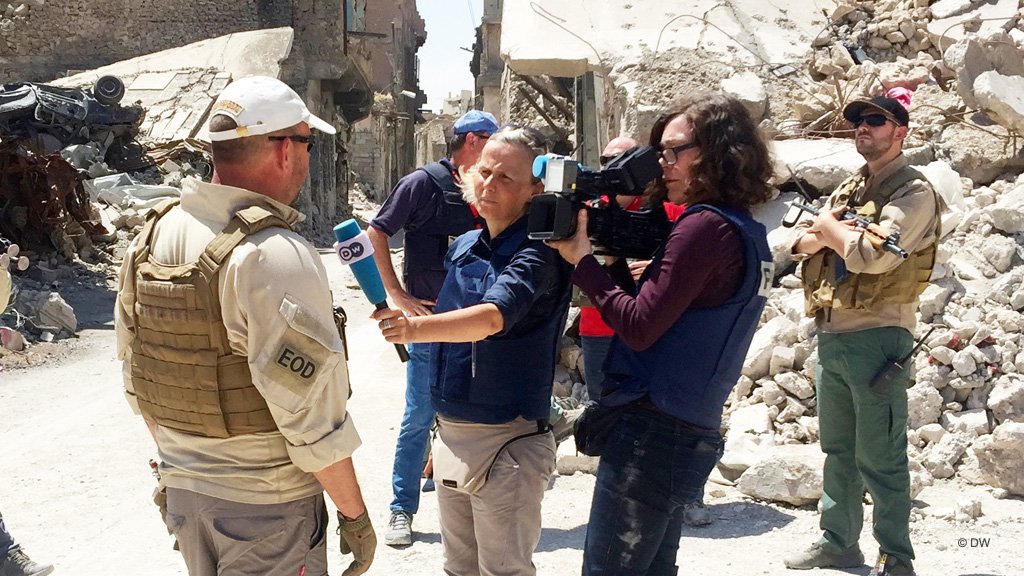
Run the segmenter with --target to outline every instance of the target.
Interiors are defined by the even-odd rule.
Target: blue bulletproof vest
[[[437,412],[448,417],[486,424],[500,424],[521,417],[530,420],[547,420],[555,365],[571,292],[566,274],[565,286],[559,286],[558,293],[539,298],[557,298],[556,313],[548,315],[537,325],[526,330],[515,330],[470,343],[433,343],[430,347],[432,405]],[[477,305],[518,251],[529,246],[539,245],[545,250],[551,250],[539,241],[527,240],[525,219],[513,225],[514,230],[492,251],[481,238],[482,230],[473,230],[459,237],[449,252],[451,264],[437,301],[435,314]]]
[[[445,256],[448,252],[450,240],[474,228],[476,220],[469,207],[463,199],[462,192],[451,173],[452,167],[448,160],[425,165],[418,169],[427,173],[436,187],[434,199],[434,215],[416,228],[406,230],[403,271],[406,277],[418,274],[427,273],[443,274]]]
[[[741,286],[731,298],[714,309],[687,309],[664,335],[646,350],[638,352],[631,349],[617,337],[613,339],[605,364],[606,379],[604,386],[610,390],[601,400],[606,404],[619,405],[647,396],[662,411],[680,420],[705,429],[719,430],[724,402],[740,375],[745,357],[757,327],[773,277],[773,264],[764,226],[742,211],[700,204],[689,207],[677,221],[676,226],[688,216],[704,210],[713,210],[735,226],[743,239],[745,270]],[[648,271],[656,268],[664,253],[664,245],[656,252]],[[639,281],[639,287],[648,279],[646,271]]]

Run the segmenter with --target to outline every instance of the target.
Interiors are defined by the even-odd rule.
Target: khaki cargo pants
[[[450,576],[532,576],[537,573],[531,558],[541,536],[541,503],[555,464],[555,440],[549,431],[510,442],[497,454],[485,485],[473,494],[437,483],[442,542],[444,550],[444,573]],[[528,428],[536,425],[531,422],[524,425]]]
[[[167,520],[168,528],[176,536],[190,576],[231,576],[254,575],[283,576],[327,576],[326,535],[328,517],[323,494],[287,503],[260,505],[237,503],[180,489],[167,488],[168,509]]]

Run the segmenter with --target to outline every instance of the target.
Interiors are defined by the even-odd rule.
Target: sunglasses
[[[609,163],[619,155],[601,155],[599,158],[600,163],[602,166]]]
[[[666,165],[674,165],[678,160],[678,156],[685,151],[698,146],[696,142],[691,141],[691,142],[668,148],[663,149],[659,153]]]
[[[865,115],[853,121],[852,124],[854,128],[859,128],[862,124],[866,124],[871,127],[879,127],[884,125],[891,120],[883,115]]]
[[[286,136],[271,136],[267,139],[274,141],[278,141],[289,140],[305,144],[308,152],[311,152],[314,145],[312,136],[294,135],[290,135]]]

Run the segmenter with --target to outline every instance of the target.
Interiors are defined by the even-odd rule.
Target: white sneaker
[[[403,511],[394,511],[390,518],[385,536],[385,544],[394,547],[402,547],[411,545],[413,541],[411,527],[412,519],[412,515]]]

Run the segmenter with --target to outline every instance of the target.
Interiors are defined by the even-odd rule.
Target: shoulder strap
[[[456,183],[452,174],[444,165],[439,162],[433,162],[419,168],[428,174],[432,180],[442,191],[449,192],[461,192],[459,187]]]
[[[207,246],[199,260],[199,266],[203,273],[208,279],[214,276],[228,256],[246,237],[271,227],[279,227],[291,230],[289,224],[280,216],[262,207],[256,206],[251,206],[237,212],[222,232],[215,237]]]
[[[926,178],[922,173],[915,169],[907,166],[893,174],[880,185],[877,198],[881,204],[887,203],[895,193],[914,180],[922,180],[927,182]]]
[[[134,261],[136,266],[148,260],[154,231],[157,221],[161,218],[174,207],[180,204],[180,198],[170,198],[161,202],[154,207],[147,216],[146,222],[143,227],[138,236],[139,240],[137,244]]]

